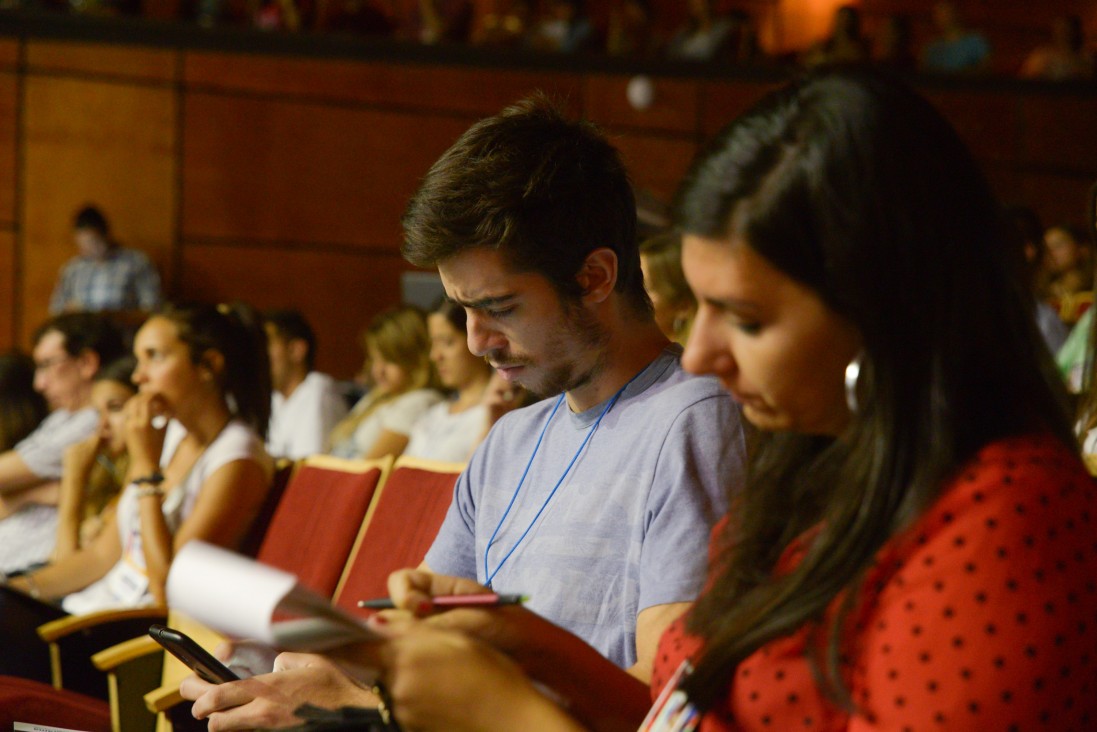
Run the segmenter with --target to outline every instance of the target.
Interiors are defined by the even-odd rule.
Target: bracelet
[[[149,485],[149,486],[138,488],[136,492],[137,499],[139,499],[151,496],[160,497],[164,495],[164,489],[159,485]]]
[[[158,486],[165,481],[164,475],[158,470],[148,475],[133,479],[131,482],[137,485],[148,484],[154,486]]]

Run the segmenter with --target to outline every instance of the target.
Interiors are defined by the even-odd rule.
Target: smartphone
[[[240,677],[192,639],[179,631],[160,625],[152,625],[149,629],[149,635],[168,651],[194,671],[201,678],[209,683],[218,684],[239,679]]]

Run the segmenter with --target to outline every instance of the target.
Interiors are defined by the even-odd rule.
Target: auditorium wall
[[[148,252],[160,269],[170,298],[218,302],[239,297],[261,308],[300,307],[318,327],[320,368],[343,378],[354,374],[362,359],[356,336],[371,316],[399,298],[399,274],[410,269],[399,256],[400,218],[406,201],[433,160],[472,122],[539,88],[563,100],[571,114],[586,116],[605,126],[619,146],[636,185],[666,201],[701,143],[780,80],[774,75],[687,75],[678,70],[643,69],[654,85],[652,106],[638,110],[627,101],[626,88],[639,70],[617,66],[509,66],[450,57],[393,58],[214,49],[159,42],[144,44],[78,39],[0,37],[0,347],[27,346],[32,329],[43,319],[57,270],[75,252],[69,229],[74,209],[91,201],[101,206],[111,219],[119,242]],[[1092,144],[1097,94],[1013,82],[923,82],[922,89],[950,118],[969,142],[1003,200],[1032,203],[1048,221],[1081,220],[1088,184],[1097,176],[1097,145]]]

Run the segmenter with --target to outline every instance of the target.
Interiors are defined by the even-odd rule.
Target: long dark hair
[[[927,102],[898,83],[865,71],[834,69],[817,72],[770,96],[722,132],[692,168],[677,198],[678,225],[684,232],[748,246],[793,279],[812,289],[831,309],[855,325],[864,341],[857,410],[838,438],[773,433],[758,447],[748,480],[716,556],[711,585],[688,617],[688,628],[707,642],[685,689],[702,708],[711,708],[727,690],[736,666],[764,644],[806,626],[823,639],[812,659],[825,689],[840,703],[851,706],[838,661],[844,611],[827,624],[823,614],[841,596],[847,611],[878,548],[928,508],[950,475],[982,446],[1000,437],[1042,429],[1074,445],[1064,390],[1033,320],[1031,298],[1017,275],[1017,247],[1006,247],[999,209],[974,161],[953,130]],[[816,531],[794,571],[775,575],[781,553],[808,530]]]
[[[259,314],[251,307],[243,303],[236,302],[222,305],[195,304],[169,305],[159,314],[177,325],[179,339],[188,345],[193,363],[199,363],[208,349],[221,353],[224,359],[224,368],[220,381],[222,391],[235,414],[249,424],[261,437],[265,438],[270,417],[271,387],[270,367],[265,334]]]

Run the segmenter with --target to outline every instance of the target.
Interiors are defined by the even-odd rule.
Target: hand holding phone
[[[240,677],[192,639],[179,631],[160,625],[152,625],[149,630],[149,635],[168,651],[190,668],[203,680],[213,684],[218,684],[239,679]]]

